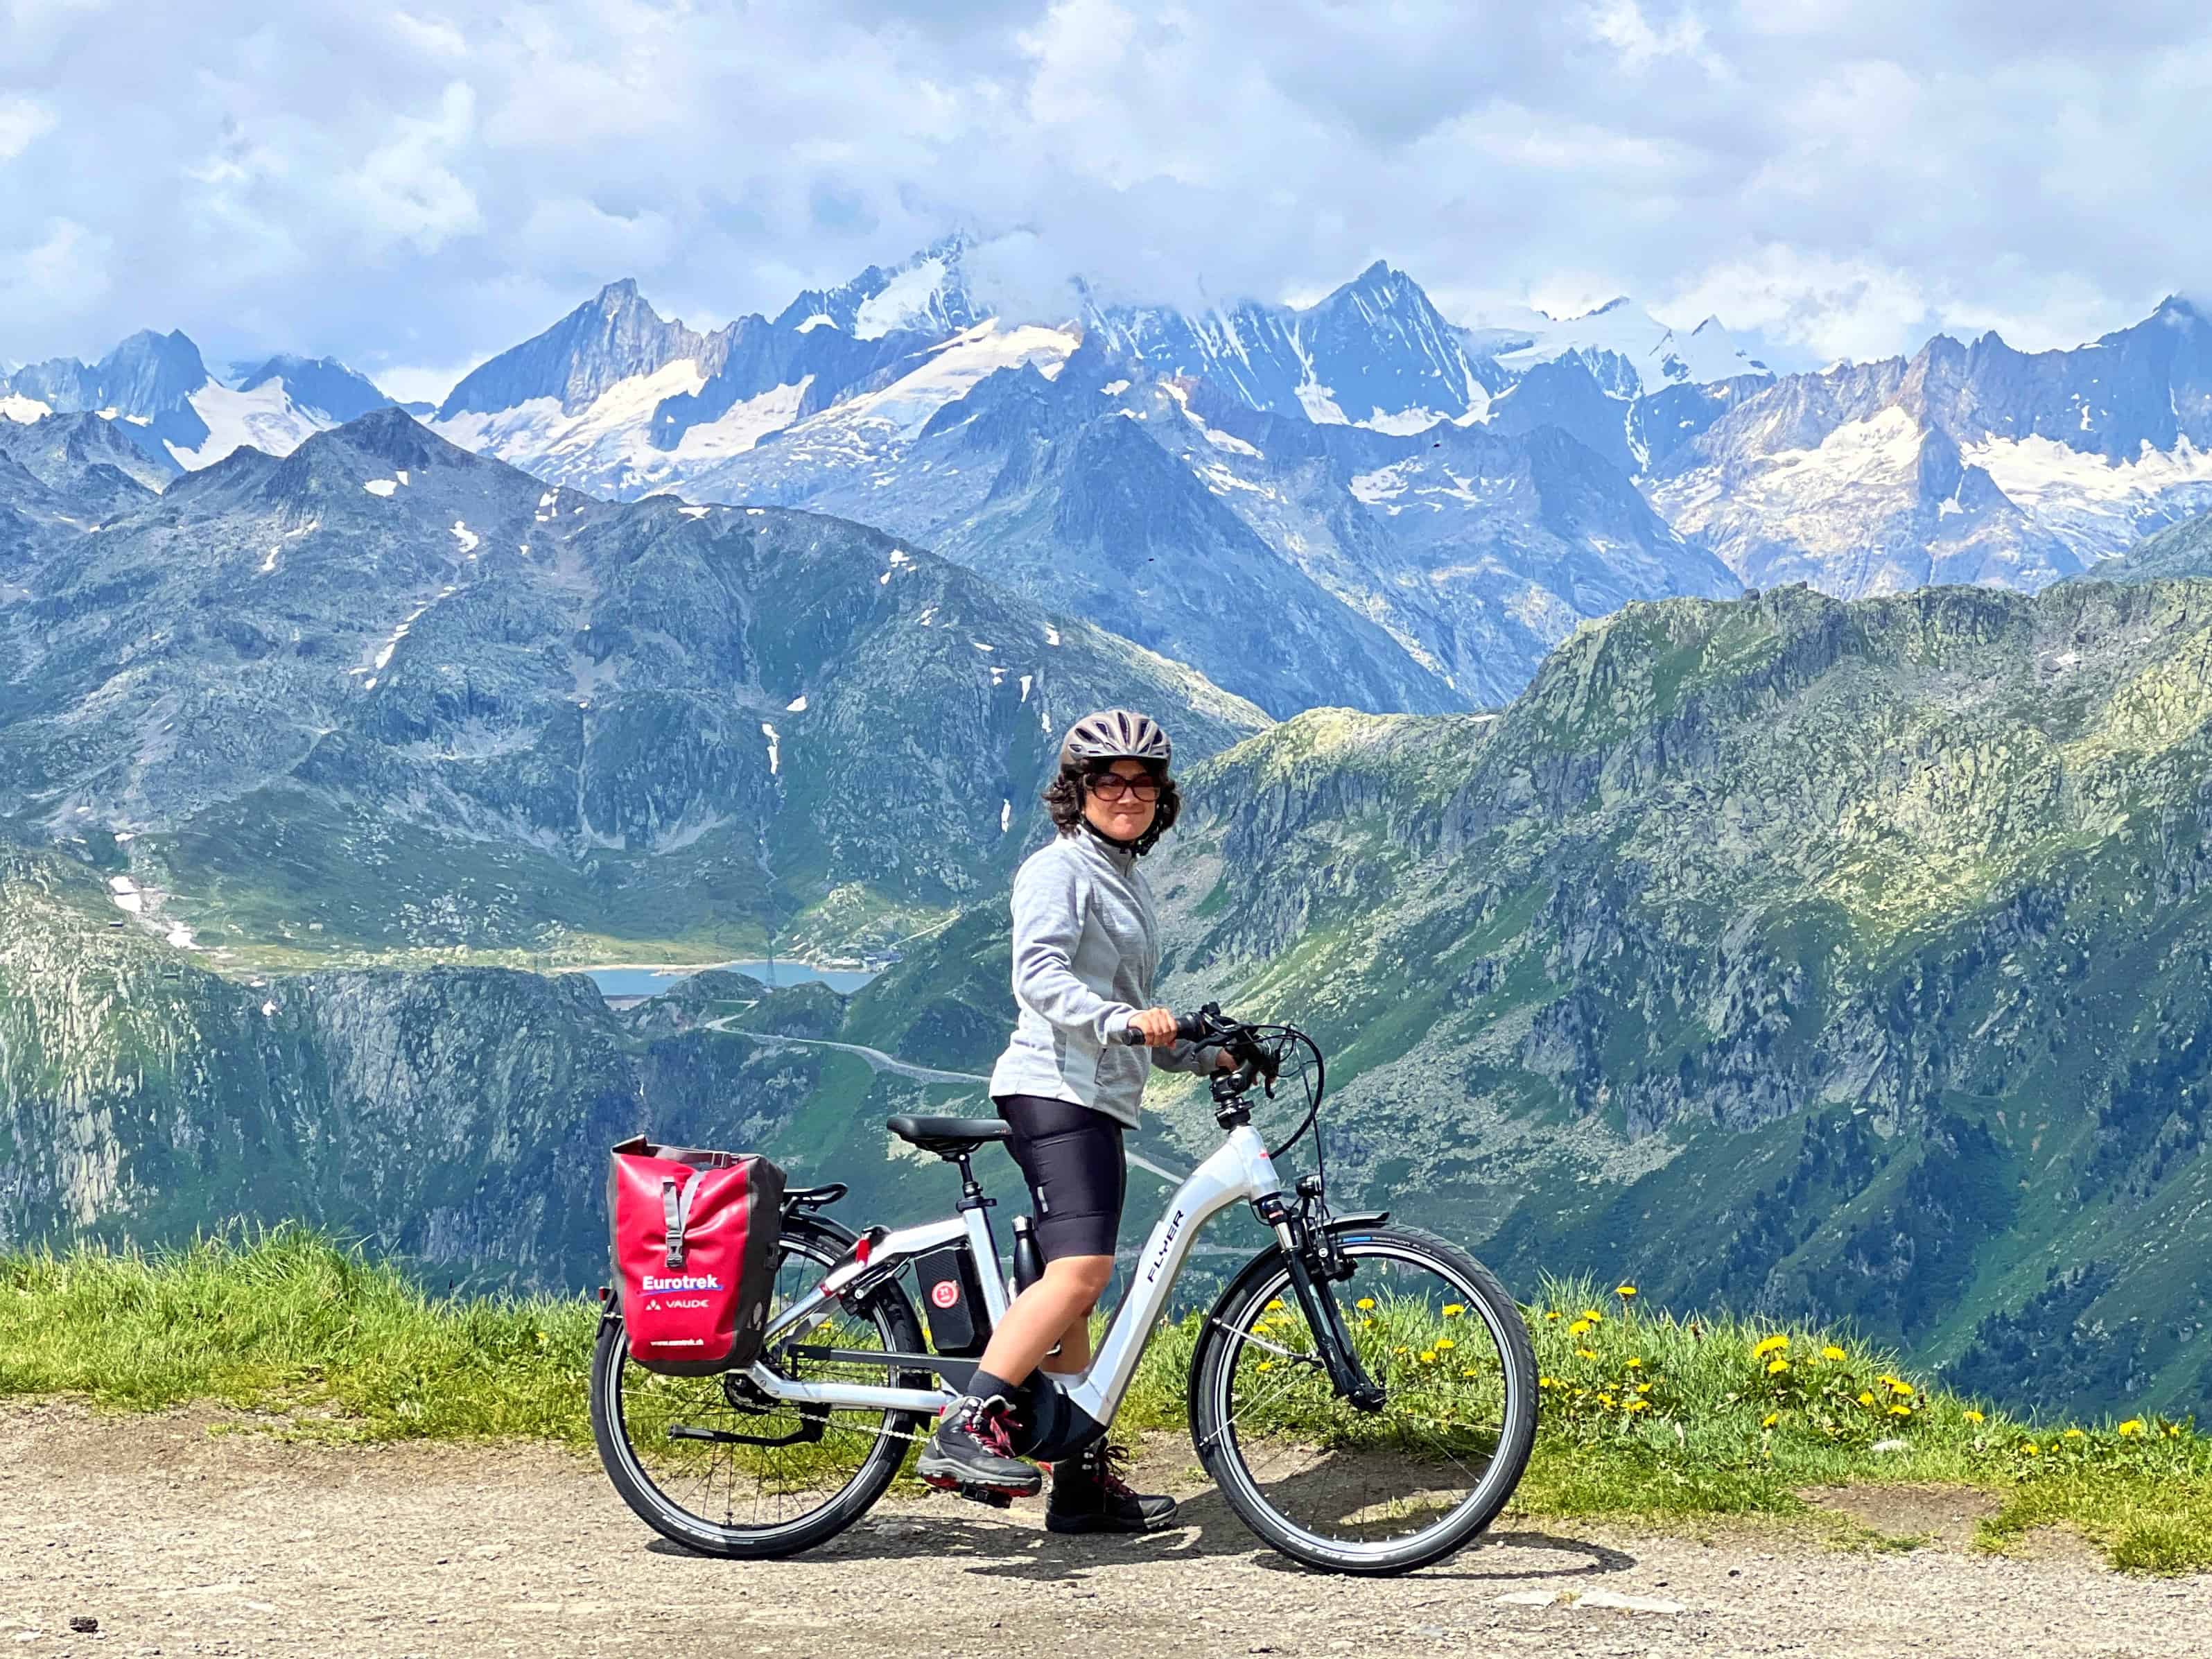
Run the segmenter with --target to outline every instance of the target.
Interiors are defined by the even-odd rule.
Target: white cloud
[[[0,255],[0,314],[37,313],[52,309],[78,313],[96,305],[110,288],[109,264],[113,252],[112,240],[67,218],[49,220],[39,241],[17,255]]]
[[[0,226],[78,228],[71,263],[104,237],[107,258],[83,289],[49,289],[9,253],[0,352],[95,355],[137,326],[185,326],[217,362],[279,348],[417,367],[425,378],[515,343],[617,276],[635,275],[662,313],[698,320],[780,308],[793,291],[898,258],[955,225],[1025,235],[993,282],[1049,307],[1078,269],[1106,296],[1176,301],[1328,291],[1379,253],[1443,295],[1574,307],[1626,292],[1672,319],[1710,311],[1810,358],[1911,350],[1934,325],[1997,325],[2027,341],[2125,325],[2159,295],[2212,270],[2212,220],[2173,208],[2203,193],[2200,113],[2212,66],[2201,9],[2163,0],[2120,9],[1887,0],[1574,0],[1565,7],[1467,7],[1462,0],[957,0],[925,8],[889,0],[397,0],[397,8],[252,7],[203,0],[100,12],[65,0],[7,0],[0,23]]]
[[[452,238],[482,228],[483,221],[475,193],[448,166],[449,160],[465,148],[474,126],[476,100],[470,84],[453,80],[442,89],[434,114],[427,118],[398,117],[392,137],[370,151],[344,180],[345,191],[362,210],[369,239],[381,246],[404,240],[423,253],[434,252]]]
[[[1641,69],[1657,58],[1678,57],[1706,62],[1705,27],[1693,15],[1685,14],[1662,27],[1654,27],[1636,0],[1605,0],[1588,9],[1587,24],[1593,36],[1613,49],[1630,68]]]
[[[453,387],[487,358],[480,356],[455,363],[441,366],[392,364],[367,370],[380,390],[397,401],[441,404]]]
[[[52,130],[57,123],[53,112],[33,98],[19,95],[0,96],[0,164],[9,161],[21,155],[36,139]]]
[[[1876,357],[1897,351],[1932,311],[1928,298],[1910,275],[1869,258],[1836,255],[1772,242],[1747,255],[1711,265],[1660,303],[1664,314],[1694,319],[1717,314],[1732,327],[1750,330],[1805,348],[1821,359]]]

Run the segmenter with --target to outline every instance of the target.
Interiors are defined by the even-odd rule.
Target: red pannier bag
[[[613,1267],[631,1359],[646,1370],[695,1376],[748,1368],[757,1359],[773,1291],[785,1176],[778,1167],[761,1156],[654,1146],[641,1134],[614,1147],[611,1159],[609,1202]]]

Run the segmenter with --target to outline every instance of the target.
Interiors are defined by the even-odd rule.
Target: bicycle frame
[[[1068,1401],[1102,1427],[1111,1423],[1199,1232],[1210,1219],[1241,1199],[1257,1204],[1282,1192],[1264,1139],[1248,1124],[1242,1124],[1176,1188],[1140,1252],[1127,1288],[1088,1370],[1060,1385]],[[985,1211],[975,1206],[957,1218],[890,1231],[877,1240],[865,1260],[845,1262],[768,1326],[763,1340],[770,1347],[802,1335],[830,1316],[841,1291],[858,1279],[895,1272],[898,1265],[963,1239],[975,1255],[994,1328],[1003,1319],[1009,1302]],[[933,1413],[957,1396],[950,1390],[798,1380],[783,1376],[763,1362],[755,1364],[749,1378],[764,1395],[795,1403]],[[1276,1228],[1286,1249],[1292,1244],[1288,1227]]]

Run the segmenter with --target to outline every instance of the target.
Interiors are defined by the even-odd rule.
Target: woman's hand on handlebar
[[[1138,1040],[1149,1046],[1160,1047],[1170,1046],[1177,1040],[1176,1017],[1171,1010],[1163,1006],[1136,1012],[1128,1019],[1128,1028],[1136,1033]]]
[[[1126,1040],[1158,1047],[1170,1046],[1180,1038],[1177,1018],[1171,1010],[1164,1006],[1138,1012],[1130,1017],[1127,1028],[1131,1036]],[[1229,1070],[1241,1062],[1225,1046],[1214,1050],[1213,1070]]]

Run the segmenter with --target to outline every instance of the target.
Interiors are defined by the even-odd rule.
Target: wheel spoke
[[[1498,1449],[1511,1443],[1522,1462],[1534,1414],[1533,1375],[1524,1382],[1526,1340],[1518,1313],[1479,1269],[1462,1269],[1417,1234],[1395,1239],[1378,1235],[1347,1249],[1355,1273],[1341,1294],[1356,1305],[1338,1308],[1359,1362],[1386,1395],[1380,1411],[1363,1411],[1335,1395],[1300,1304],[1289,1297],[1285,1272],[1219,1315],[1199,1392],[1200,1447],[1232,1505],[1274,1543],[1320,1565],[1375,1564],[1370,1571],[1448,1551],[1492,1515],[1520,1471],[1499,1465]]]
[[[605,1416],[615,1442],[610,1469],[626,1498],[645,1519],[681,1541],[733,1553],[773,1553],[773,1540],[807,1524],[860,1488],[870,1499],[895,1471],[906,1446],[900,1416],[878,1407],[845,1412],[799,1407],[762,1395],[739,1373],[682,1378],[645,1372],[630,1362],[617,1334],[611,1352],[603,1352],[593,1389],[606,1395]],[[902,1304],[886,1299],[865,1316],[834,1308],[821,1322],[820,1346],[890,1352],[919,1341]],[[836,1257],[831,1251],[786,1233],[770,1317],[808,1292]],[[860,1362],[802,1363],[807,1380],[881,1380],[879,1370]],[[686,1425],[772,1440],[805,1432],[787,1445],[671,1437],[670,1428]]]

